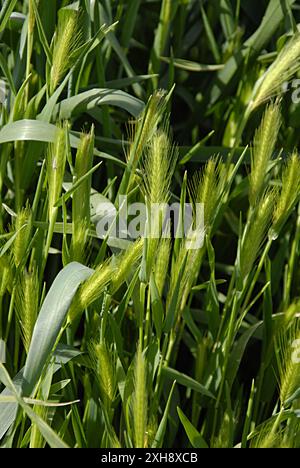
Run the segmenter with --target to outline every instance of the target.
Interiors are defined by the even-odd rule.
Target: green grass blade
[[[136,118],[143,111],[144,103],[138,99],[120,90],[100,89],[93,89],[71,97],[58,103],[54,108],[52,116],[54,120],[62,120],[69,119],[71,116],[75,116],[83,113],[101,105],[110,105],[118,107],[126,111]]]
[[[163,370],[163,374],[169,379],[176,380],[176,382],[201,394],[208,397],[213,399],[215,398],[213,394],[197,381],[183,373],[176,370],[168,367],[164,367]]]
[[[207,443],[205,441],[201,435],[185,415],[182,410],[178,407],[177,408],[178,415],[187,435],[190,442],[193,448],[201,449],[204,448],[209,448]]]
[[[65,267],[57,276],[46,297],[40,312],[34,329],[31,343],[24,369],[23,383],[22,388],[25,395],[30,396],[41,375],[44,367],[51,354],[64,322],[73,298],[81,282],[88,278],[94,271],[80,264],[73,262]]]
[[[0,32],[1,32],[5,29],[6,25],[10,18],[10,16],[14,9],[17,3],[17,0],[5,0],[3,5],[1,9],[0,16]]]

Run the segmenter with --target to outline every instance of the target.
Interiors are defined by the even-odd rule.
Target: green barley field
[[[300,448],[300,155],[300,2],[291,0],[1,0],[0,5],[0,446],[8,448],[243,448]]]

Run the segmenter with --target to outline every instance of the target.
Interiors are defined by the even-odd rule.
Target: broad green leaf
[[[200,433],[197,430],[194,426],[185,415],[182,410],[178,407],[177,408],[178,415],[182,424],[183,425],[188,438],[193,448],[201,449],[202,448],[209,448],[207,444]]]
[[[64,344],[58,344],[53,354],[54,360],[54,368],[53,373],[57,372],[61,367],[72,359],[78,357],[81,353],[76,349],[71,347]],[[16,418],[18,403],[10,403],[2,404],[0,401],[0,440],[10,427]],[[13,378],[13,383],[18,392],[20,392],[22,384],[24,368]],[[11,396],[13,393],[6,388],[1,392],[0,396]]]
[[[30,405],[34,405],[39,406],[52,408],[50,407],[63,407],[71,405],[80,402],[80,400],[76,400],[68,402],[63,402],[45,401],[37,399],[29,398],[24,397],[23,400],[26,404]],[[0,403],[8,403],[15,402],[16,398],[12,395],[8,395],[4,396],[0,395]]]
[[[34,328],[31,342],[24,370],[22,390],[25,396],[30,396],[42,373],[43,369],[53,350],[53,348],[61,330],[61,328],[65,321],[68,311],[74,296],[80,284],[90,276],[94,271],[76,262],[72,262],[63,269],[56,277],[47,295],[43,304]]]
[[[138,99],[120,90],[104,89],[93,89],[71,97],[62,101],[55,106],[52,116],[54,120],[65,120],[70,118],[70,117],[79,115],[96,107],[102,105],[110,105],[122,108],[135,117],[137,117],[142,111],[144,107],[144,103]]]
[[[162,61],[163,61],[170,64],[171,60],[175,67],[184,70],[194,72],[207,72],[216,71],[220,70],[224,68],[224,64],[202,64],[192,61],[176,58],[171,59],[167,57],[161,57]]]
[[[113,80],[106,81],[106,84],[107,88],[112,89],[119,89],[147,80],[151,79],[157,75],[137,75],[133,77],[124,78]]]
[[[20,120],[15,122],[10,123],[2,127],[0,131],[0,144],[5,143],[17,141],[28,141],[53,142],[55,139],[57,132],[57,126],[44,122],[33,120]]]
[[[53,448],[68,448],[68,446],[63,442],[49,425],[28,406],[23,399],[19,395],[17,390],[14,385],[14,384],[4,366],[0,363],[0,379],[3,384],[10,390],[15,398],[16,402],[21,406],[24,411],[34,424],[36,424],[40,431],[43,436],[49,445]]]
[[[215,398],[213,394],[197,381],[183,373],[169,367],[163,367],[162,373],[169,379],[175,380],[180,384],[197,392],[210,398]]]
[[[48,143],[54,142],[57,134],[57,127],[50,123],[39,120],[25,119],[10,123],[2,127],[0,131],[0,144],[18,141],[32,141]],[[113,161],[117,164],[124,167],[125,163],[110,155],[94,149],[94,154],[99,157]],[[78,148],[81,139],[70,133],[70,143],[72,148]]]
[[[152,444],[152,448],[161,448],[163,444],[163,441],[167,426],[168,419],[170,410],[171,402],[174,390],[176,384],[175,380],[172,385],[171,389],[165,408],[162,419],[161,420],[155,436],[154,440]]]

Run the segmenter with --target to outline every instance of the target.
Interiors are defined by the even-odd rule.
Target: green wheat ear
[[[55,90],[68,69],[70,69],[73,64],[72,55],[81,42],[82,33],[80,29],[80,13],[72,9],[67,9],[60,12],[57,30],[53,42],[53,61],[50,73],[49,91],[51,96]]]
[[[272,215],[276,201],[276,191],[270,189],[263,195],[260,203],[252,213],[246,229],[244,233],[239,254],[239,260],[240,270],[243,278],[246,278],[250,272],[258,256],[262,244],[266,238],[271,221]]]
[[[120,287],[128,278],[133,269],[137,267],[141,259],[143,251],[144,240],[141,238],[136,241],[129,246],[126,250],[115,258],[113,262],[114,272],[112,277],[111,290],[114,294]]]
[[[72,227],[71,254],[72,261],[77,261],[82,263],[86,260],[88,247],[88,232],[90,224],[90,204],[91,182],[92,176],[90,176],[84,180],[73,194],[72,205]],[[93,163],[94,137],[94,127],[92,127],[91,132],[87,134],[82,134],[76,156],[75,163],[75,171],[76,177],[74,183],[86,175],[92,167]]]
[[[278,367],[279,369],[279,376],[280,400],[283,407],[289,406],[292,402],[293,398],[300,387],[300,363],[295,358],[295,344],[300,342],[300,324],[298,319],[295,319],[287,331],[283,330],[278,336],[276,342]]]
[[[282,187],[273,218],[273,225],[270,234],[273,239],[277,238],[281,229],[298,200],[300,195],[300,161],[298,153],[294,152],[284,167],[282,175]]]
[[[300,307],[300,301],[298,300],[296,300],[296,301],[289,305],[285,311],[284,310],[284,314],[281,324],[282,322],[282,327],[284,327],[284,329],[288,328],[293,320],[297,317],[295,316],[299,313]]]
[[[78,315],[91,304],[101,297],[106,288],[111,284],[111,288],[112,292],[116,292],[123,283],[128,277],[133,267],[136,266],[142,255],[143,247],[143,240],[140,239],[135,242],[124,252],[115,258],[106,261],[98,266],[93,274],[81,285],[72,302],[69,312],[68,322],[70,323],[75,320]]]
[[[119,189],[119,194],[123,195],[127,193],[134,179],[135,173],[142,156],[146,150],[148,145],[156,131],[159,123],[163,119],[169,96],[164,90],[157,90],[150,97],[140,117],[135,121],[130,123],[129,128],[129,138],[130,144],[126,152],[127,165]]]
[[[134,443],[136,448],[144,448],[146,439],[147,417],[148,409],[147,400],[146,371],[146,361],[140,345],[139,344],[135,360],[134,381],[134,388],[133,403],[132,407],[134,427],[133,426],[134,434]]]
[[[275,146],[281,122],[280,109],[279,105],[276,103],[268,106],[265,112],[260,126],[255,135],[253,149],[251,153],[251,172],[249,176],[249,193],[250,205],[253,207],[259,200],[265,187],[268,168]]]
[[[39,283],[37,270],[34,267],[30,272],[22,271],[18,277],[16,291],[16,310],[21,328],[21,335],[26,352],[28,353],[34,327],[38,313],[39,305]]]
[[[102,401],[106,408],[109,413],[112,403],[115,397],[116,389],[115,366],[113,361],[112,354],[108,348],[106,342],[92,342],[89,346],[89,352],[93,366],[94,372],[99,385],[101,397]]]
[[[203,203],[204,207],[204,217],[206,230],[210,229],[214,221],[216,214],[216,209],[221,200],[226,178],[224,165],[221,160],[216,157],[209,159],[204,168],[200,173],[198,172],[194,175],[192,181],[189,185],[190,198],[194,204],[199,203]]]
[[[155,281],[160,297],[162,296],[164,287],[166,280],[168,269],[169,261],[170,263],[171,249],[172,247],[170,238],[165,238],[167,239],[162,238],[159,243],[158,249],[155,262],[154,269],[154,273]]]
[[[81,136],[80,141],[75,160],[75,170],[76,180],[80,179],[86,175],[89,172],[93,165],[94,147],[94,127],[93,125],[89,133],[82,133]],[[73,199],[72,208],[75,223],[85,218],[89,223],[90,217],[90,203],[91,181],[91,176],[89,176],[78,187],[73,194]]]
[[[93,274],[89,278],[89,279],[82,284],[76,294],[72,303],[69,311],[68,322],[71,323],[79,316],[81,312],[98,299],[99,299],[112,279],[114,271],[114,269],[109,261],[106,261],[98,266]]]
[[[149,142],[156,131],[158,124],[164,116],[164,112],[167,104],[167,93],[163,90],[157,90],[150,97],[142,114],[137,121],[130,123],[129,130],[129,140],[131,144],[126,154],[126,158],[133,167],[136,168],[139,161]]]
[[[32,228],[32,213],[29,205],[20,211],[17,215],[14,222],[14,228],[16,233],[16,236],[13,247],[13,257],[15,265],[18,268],[23,261],[26,256],[26,251],[30,241],[30,237]]]
[[[205,235],[209,236],[220,206],[221,205],[226,178],[224,164],[216,157],[209,160],[205,165],[202,172],[195,174],[191,182],[188,186],[191,203],[195,207],[197,203],[202,203],[204,210],[204,227],[201,227],[203,237]],[[184,308],[187,299],[193,285],[198,276],[203,257],[205,250],[204,246],[194,249],[187,249],[187,240],[185,239],[181,244],[180,249],[175,262],[173,263],[171,271],[171,279],[169,297],[171,296],[175,289],[176,282],[183,263],[187,259],[180,286],[181,310]],[[202,234],[198,232],[197,235]]]
[[[214,440],[211,448],[228,448],[232,446],[232,442],[230,439],[230,434],[232,434],[232,427],[234,423],[232,420],[231,414],[230,416],[227,411],[226,411],[223,416],[220,430],[218,435]]]
[[[271,98],[281,93],[283,83],[289,81],[294,74],[299,70],[300,64],[300,35],[298,32],[285,46],[279,54],[276,59],[259,80],[256,85],[253,92],[252,98],[249,104],[247,112],[250,113],[261,104]]]
[[[166,123],[163,129],[159,129],[154,135],[146,150],[143,164],[144,188],[146,196],[148,213],[146,230],[147,229],[149,233],[147,241],[147,250],[145,253],[147,260],[147,271],[149,276],[157,250],[160,238],[162,234],[162,230],[166,212],[165,207],[169,200],[171,183],[175,168],[177,157],[177,152],[171,141],[168,125]],[[157,216],[153,216],[153,210],[155,206],[157,210]],[[163,206],[158,209],[159,203]]]
[[[10,260],[8,255],[6,256],[4,255],[0,257],[0,299],[3,297],[7,290],[10,287],[13,280],[12,270]]]
[[[166,124],[164,129],[159,129],[154,135],[150,142],[148,147],[145,152],[143,167],[145,192],[146,192],[148,201],[152,204],[157,203],[167,203],[170,196],[170,188],[177,157],[177,153],[175,147],[172,145],[168,127]]]
[[[56,202],[57,202],[61,194],[67,155],[67,124],[62,128],[58,126],[55,141],[49,145],[47,155],[47,168],[48,190],[48,213],[49,219],[50,221],[57,212]]]
[[[274,429],[274,422],[268,421],[256,429],[254,434],[251,439],[250,448],[279,448],[283,440],[283,430],[279,428]]]

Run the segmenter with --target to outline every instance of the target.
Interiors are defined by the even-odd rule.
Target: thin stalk
[[[156,384],[154,390],[154,398],[158,399],[158,397],[160,386],[162,369],[163,369],[165,362],[165,357],[167,352],[168,344],[168,335],[165,335],[164,337],[163,344],[161,352],[161,356],[159,364],[157,373]]]
[[[290,303],[291,289],[294,271],[297,258],[297,252],[300,239],[300,206],[299,204],[298,212],[298,216],[297,220],[296,231],[293,241],[289,258],[288,265],[287,278],[284,290],[283,308],[287,308]]]
[[[230,354],[231,349],[235,334],[236,328],[236,321],[237,315],[239,308],[239,294],[235,294],[234,299],[233,306],[230,318],[228,329],[226,335],[225,347],[224,352],[224,362],[222,372],[222,376],[220,385],[217,398],[216,407],[217,408],[219,407],[221,399],[226,378],[226,374],[227,372]]]
[[[8,314],[6,330],[5,335],[5,342],[7,343],[8,341],[10,330],[12,322],[13,313],[14,309],[15,295],[16,291],[16,287],[14,285],[11,296],[9,309]]]
[[[46,244],[45,245],[43,253],[43,259],[41,273],[41,278],[43,277],[43,273],[45,269],[49,253],[54,232],[55,225],[57,217],[58,209],[54,208],[52,212],[51,218],[49,224],[49,228],[47,232]]]
[[[25,79],[27,80],[30,74],[31,65],[31,61],[33,49],[34,29],[35,24],[35,20],[34,9],[32,4],[34,0],[29,0],[28,24],[27,35],[27,47],[26,62],[26,66]],[[25,109],[27,105],[29,97],[29,81],[26,86],[25,95]]]
[[[273,240],[269,237],[268,241],[260,258],[260,260],[254,276],[250,285],[245,299],[243,305],[241,309],[241,313],[242,315],[245,309],[246,309],[251,298],[252,293],[256,283],[258,279],[264,264],[266,258],[268,254],[272,244]]]
[[[19,358],[20,342],[20,330],[18,325],[15,321],[15,332],[14,351],[14,366],[15,372],[17,372],[19,368],[18,365]]]
[[[147,346],[150,339],[151,325],[151,310],[150,303],[151,297],[150,292],[150,288],[148,288],[147,301],[146,313],[145,326],[144,346],[145,347]]]
[[[144,319],[145,301],[145,297],[147,285],[145,283],[141,283],[140,286],[140,301],[139,320],[139,342],[142,347],[143,342],[144,332]]]
[[[251,424],[253,408],[254,403],[255,391],[255,385],[253,380],[249,398],[244,427],[243,430],[241,446],[242,448],[246,448],[247,446],[247,437],[249,433]]]
[[[15,210],[17,214],[21,209],[23,204],[23,195],[21,187],[21,182],[23,178],[22,163],[23,162],[24,142],[19,142],[19,141],[15,143]]]

